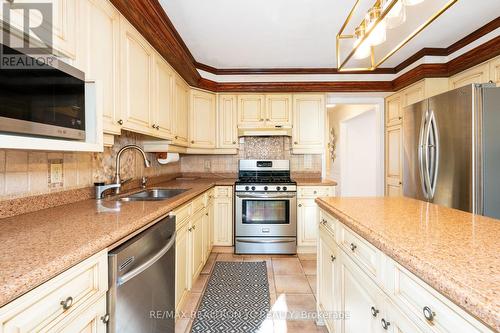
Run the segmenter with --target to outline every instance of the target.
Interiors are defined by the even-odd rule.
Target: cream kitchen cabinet
[[[52,51],[54,55],[72,60],[76,59],[77,31],[78,21],[81,16],[76,14],[79,9],[79,2],[84,0],[27,0],[5,1],[1,2],[0,17],[5,18],[7,13],[4,13],[4,8],[19,5],[47,4],[48,8],[42,8],[42,10],[50,10],[52,13],[52,20],[50,20],[40,11],[31,9],[28,14],[30,27],[35,27],[40,26],[43,35],[51,34],[52,38]],[[9,23],[20,32],[23,30],[25,12],[20,8],[9,10],[10,19]],[[47,40],[43,40],[44,36],[39,36],[31,29],[29,34],[34,44],[39,43],[41,47],[46,47]],[[14,35],[20,35],[14,31]],[[5,7],[6,4],[10,4],[10,6]]]
[[[218,186],[215,188],[214,205],[214,246],[233,246],[233,190],[232,186]]]
[[[157,53],[155,57],[154,76],[154,98],[152,124],[153,135],[165,139],[172,139],[174,135],[173,133],[174,125],[174,88],[175,76],[174,72],[166,61]],[[157,133],[154,133],[156,129]]]
[[[175,120],[173,130],[174,128],[174,139],[173,144],[179,146],[187,147],[188,145],[189,104],[189,88],[187,84],[176,74],[175,80],[174,91],[174,106]]]
[[[79,0],[82,15],[79,16],[81,27],[79,30],[80,35],[78,46],[78,59],[79,67],[85,72],[86,80],[93,81],[99,81],[102,88],[102,95],[103,129],[104,133],[113,134],[121,134],[121,127],[118,122],[121,116],[120,111],[120,96],[119,92],[120,84],[120,13],[106,0]]]
[[[490,66],[489,62],[486,62],[453,76],[449,80],[449,88],[450,90],[474,83],[487,83],[490,79]]]
[[[0,308],[0,331],[6,333],[13,332],[42,332],[61,331],[74,332],[73,328],[82,330],[85,326],[95,327],[99,331],[104,332],[102,323],[99,323],[100,318],[106,315],[106,304],[105,299],[108,288],[108,272],[107,251],[102,251],[83,261],[17,299]]]
[[[317,264],[318,269],[317,273],[317,284],[318,288],[317,297],[317,301],[318,311],[327,314],[334,314],[336,310],[336,305],[335,301],[338,297],[335,281],[335,276],[338,265],[337,255],[338,257],[338,249],[334,240],[334,236],[320,225],[320,228],[325,232],[322,232],[319,238],[317,258],[318,263]],[[334,331],[335,329],[336,318],[330,316],[326,316],[322,320],[324,324],[328,327],[330,331]]]
[[[299,154],[319,154],[323,153],[325,149],[324,145],[325,125],[325,97],[323,94],[319,95],[309,94],[295,94],[293,97],[293,110],[292,153]]]
[[[292,95],[269,94],[265,96],[266,103],[265,118],[265,127],[292,128]]]
[[[387,126],[399,125],[402,124],[403,115],[402,112],[402,98],[400,94],[396,94],[387,98],[385,103],[386,107],[385,113],[386,125]]]
[[[500,57],[496,57],[489,62],[489,68],[490,72],[489,79],[495,83],[496,83],[497,86],[500,86]]]
[[[315,198],[320,197],[335,196],[335,187],[331,186],[298,186],[297,191],[297,246],[298,244],[297,252],[302,253],[313,253],[316,251],[318,236],[318,207],[315,202]]]
[[[155,51],[135,28],[122,16],[120,24],[122,45],[121,50],[121,89],[122,113],[120,123],[123,123],[123,129],[149,135],[153,132],[152,123],[154,92],[154,77]]]
[[[402,125],[397,125],[386,128],[386,138],[385,142],[386,148],[386,195],[391,196],[398,196],[402,195],[402,159],[403,155],[402,138]]]
[[[237,130],[238,126],[238,113],[237,111],[238,99],[236,95],[230,95],[223,94],[219,95],[217,113],[217,148],[238,148],[238,134]]]
[[[216,99],[215,94],[197,90],[195,89],[191,89],[190,96],[189,131],[189,146],[195,148],[216,148]]]
[[[175,276],[176,274],[175,283],[175,300],[176,310],[180,307],[187,293],[190,288],[190,261],[189,263],[190,246],[188,233],[189,223],[185,223],[181,228],[177,228],[176,241],[176,268]]]
[[[238,95],[238,128],[257,128],[264,127],[265,121],[265,95]]]
[[[191,281],[194,282],[201,271],[203,267],[204,262],[203,235],[203,230],[204,210],[194,216],[188,229],[190,242],[191,256],[190,254],[191,270]]]

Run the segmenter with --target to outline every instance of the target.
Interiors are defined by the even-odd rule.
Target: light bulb
[[[413,6],[421,3],[425,1],[423,0],[402,0],[404,5],[409,6]]]
[[[368,44],[374,46],[382,44],[386,41],[386,24],[384,20],[382,20],[376,23],[380,16],[381,15],[381,11],[379,7],[375,6],[370,9],[365,18],[366,31],[367,31],[376,24],[376,25],[370,33],[368,37]]]
[[[401,0],[398,0],[387,14],[385,18],[386,22],[386,25],[388,29],[394,28],[402,24],[406,21],[406,12],[405,7],[402,2]],[[384,12],[388,6],[391,2],[391,0],[385,0],[382,7],[382,8]]]
[[[364,59],[370,56],[371,54],[371,48],[369,43],[365,39],[361,44],[360,43],[365,35],[365,26],[363,22],[362,24],[355,29],[355,39],[353,44],[353,48],[354,48],[360,44],[354,55],[352,56],[356,59]]]

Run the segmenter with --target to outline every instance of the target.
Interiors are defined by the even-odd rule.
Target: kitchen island
[[[422,325],[422,331],[435,327],[451,330],[450,324],[462,326],[460,331],[466,331],[469,323],[477,319],[477,323],[470,324],[478,331],[500,330],[500,241],[500,221],[412,199],[380,197],[376,198],[318,198],[316,201],[321,210],[320,216],[321,234],[331,233],[332,263],[337,252],[351,257],[366,274],[388,297],[397,307],[402,306],[408,317],[424,317],[416,323]],[[446,321],[462,310],[471,315],[466,324],[462,325],[460,320]],[[439,300],[434,307],[425,305],[425,301],[434,302],[434,297]],[[438,309],[451,309],[451,314],[439,313]],[[317,262],[322,265],[320,257]],[[379,314],[376,309],[374,317]]]

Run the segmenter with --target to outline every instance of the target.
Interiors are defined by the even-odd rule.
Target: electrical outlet
[[[209,160],[204,160],[204,168],[207,172],[208,171],[211,169],[211,161]]]
[[[63,185],[63,160],[61,159],[54,159],[48,161],[49,165],[49,177],[48,182],[50,187],[62,187]]]

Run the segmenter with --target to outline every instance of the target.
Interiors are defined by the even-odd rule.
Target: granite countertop
[[[158,201],[119,202],[114,200],[104,200],[99,203],[92,199],[41,210],[31,213],[0,219],[0,253],[2,253],[0,265],[0,307],[96,253],[113,245],[117,245],[130,235],[181,205],[216,185],[234,185],[235,179],[200,179],[193,180],[174,180],[152,186],[166,188],[181,188],[189,190],[168,200]]]
[[[381,198],[320,198],[316,200],[319,206],[330,213],[355,232],[465,310],[495,330],[500,331],[500,243],[497,239],[500,235],[500,221],[408,198]]]
[[[299,186],[336,186],[337,182],[333,180],[321,178],[311,178],[293,177],[293,180],[298,183],[296,184]]]

